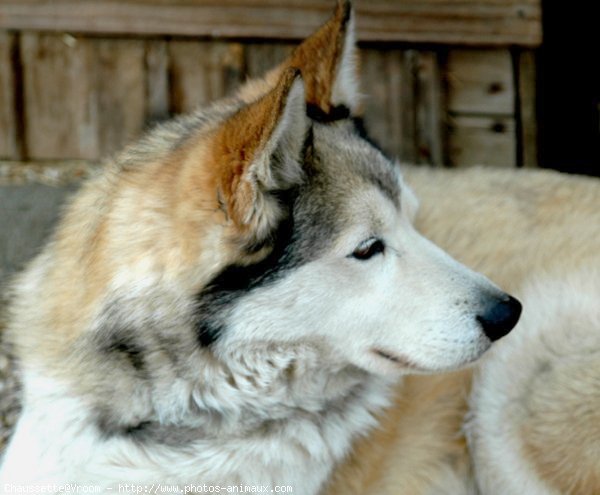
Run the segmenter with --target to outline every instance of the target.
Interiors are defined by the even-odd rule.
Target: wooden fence
[[[0,159],[26,161],[83,159],[95,161],[115,151],[140,134],[151,123],[194,108],[229,93],[246,78],[259,75],[285,57],[294,45],[328,17],[333,1],[321,0],[278,2],[274,0],[192,0],[173,2],[165,0],[3,0],[0,4]],[[366,121],[370,131],[386,150],[409,162],[448,165],[484,164],[507,166],[535,166],[537,162],[535,94],[535,50],[541,41],[539,0],[357,0],[356,4],[361,55],[362,89],[365,94]]]

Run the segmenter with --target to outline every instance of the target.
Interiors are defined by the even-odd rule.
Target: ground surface
[[[5,342],[3,333],[6,301],[6,286],[10,276],[20,269],[31,258],[37,253],[50,232],[58,217],[61,205],[70,191],[75,187],[73,177],[63,177],[59,174],[51,174],[46,177],[30,173],[23,173],[28,167],[6,166],[0,165],[0,453],[4,448],[7,440],[16,422],[20,408],[18,378],[18,374],[9,349]],[[14,174],[15,169],[20,173]]]

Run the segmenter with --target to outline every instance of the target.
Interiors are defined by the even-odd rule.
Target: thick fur
[[[507,295],[482,276],[455,261],[411,227],[417,206],[396,165],[360,136],[351,116],[357,105],[351,7],[340,2],[331,20],[263,80],[249,82],[232,98],[158,128],[106,166],[73,197],[51,242],[15,281],[8,333],[23,371],[24,409],[1,468],[0,483],[90,484],[123,492],[123,484],[134,483],[133,492],[156,482],[180,487],[204,485],[260,487],[292,486],[294,493],[317,494],[356,438],[375,426],[375,415],[389,403],[391,384],[407,373],[451,370],[477,359],[490,345],[488,316],[515,324],[520,308],[513,302],[507,315]]]
[[[200,485],[292,486],[295,494],[321,493],[336,466],[329,493],[459,493],[474,490],[474,478],[492,494],[511,473],[496,469],[489,455],[498,414],[517,410],[505,401],[490,401],[486,389],[504,394],[503,381],[485,386],[503,352],[492,354],[477,383],[469,429],[477,475],[473,477],[465,439],[459,433],[466,411],[471,377],[469,371],[443,376],[403,377],[408,374],[453,370],[476,359],[491,345],[480,321],[507,296],[483,276],[471,271],[421,236],[411,225],[418,208],[397,167],[360,136],[351,117],[359,106],[353,46],[353,16],[349,4],[340,2],[332,19],[262,80],[250,81],[232,98],[157,129],[109,164],[72,199],[51,242],[14,283],[8,331],[23,370],[24,410],[0,471],[0,483],[90,483],[115,490],[122,483],[145,484]],[[415,170],[408,174],[427,206],[417,221],[425,232],[462,260],[534,301],[525,328],[534,333],[547,320],[535,318],[545,297],[528,296],[539,289],[521,289],[529,274],[560,278],[597,264],[598,240],[580,226],[597,224],[597,184],[540,173],[470,172],[462,176]],[[522,482],[551,489],[595,489],[590,459],[559,442],[555,427],[573,423],[572,413],[558,407],[554,416],[545,416],[544,405],[573,382],[594,394],[594,377],[564,382],[560,373],[549,374],[550,395],[534,396],[543,425],[524,421],[523,447],[507,441],[502,459],[522,460]],[[569,404],[581,404],[574,436],[597,433],[578,394],[571,394]],[[584,213],[552,208],[556,197],[579,200]],[[569,479],[552,477],[557,459],[571,458]],[[549,367],[528,366],[514,383],[530,383],[527,373],[546,372]],[[582,329],[588,317],[588,303],[573,307],[566,302],[565,313],[582,309]],[[535,340],[523,337],[523,347],[534,364]],[[564,457],[542,449],[546,437]],[[575,262],[582,245],[594,253]],[[595,295],[594,282],[580,289]],[[559,269],[546,273],[560,255]],[[564,325],[556,325],[558,346]]]
[[[600,481],[597,451],[600,439],[600,369],[600,323],[599,319],[600,271],[600,180],[537,170],[507,170],[483,168],[451,171],[404,167],[405,176],[422,201],[416,226],[461,261],[491,277],[524,301],[523,321],[482,360],[483,366],[476,374],[474,398],[469,399],[472,370],[432,377],[426,376],[407,377],[397,389],[394,404],[381,418],[381,426],[370,436],[357,443],[352,457],[335,474],[329,494],[466,494],[582,494],[600,493]],[[468,433],[472,449],[468,451],[464,431]],[[472,460],[480,490],[475,487]]]

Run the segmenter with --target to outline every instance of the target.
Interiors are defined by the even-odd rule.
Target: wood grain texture
[[[413,161],[415,155],[414,140],[414,125],[413,96],[414,86],[404,51],[395,49],[385,50],[363,49],[361,53],[361,88],[364,96],[363,101],[365,123],[372,138],[389,154],[397,157],[404,161]]]
[[[517,53],[518,73],[519,106],[518,111],[520,138],[520,165],[526,167],[538,167],[538,143],[536,86],[537,80],[536,59],[535,52],[531,50],[526,50]]]
[[[163,40],[148,40],[146,44],[145,64],[146,66],[146,119],[149,123],[153,123],[165,120],[170,117],[170,97],[169,66],[168,49],[167,42]]]
[[[239,83],[241,79],[243,62],[243,51],[241,45],[234,43],[198,41],[171,41],[169,45],[171,92],[171,112],[176,113],[189,112],[204,104],[208,103],[229,94]]]
[[[443,89],[439,54],[433,51],[420,51],[415,64],[416,104],[416,130],[415,134],[416,144],[417,163],[421,164],[444,165],[444,136],[446,109],[446,103]]]
[[[98,135],[98,103],[95,93],[96,72],[97,68],[94,46],[90,40],[66,35],[28,33],[22,34],[21,51],[23,64],[25,129],[27,148],[27,158],[37,160],[73,158],[82,159],[98,159],[100,150]]]
[[[155,35],[173,35],[299,39],[305,37],[324,21],[332,10],[332,0],[290,0],[284,1],[266,0],[180,0],[175,4],[167,0],[4,0],[0,5],[0,29],[65,31],[88,33],[109,33]],[[358,38],[364,41],[396,41],[448,43],[466,45],[478,44],[538,46],[541,42],[541,0],[359,0],[356,2]]]
[[[513,118],[507,117],[490,117],[456,116],[449,119],[449,126],[448,161],[450,165],[459,167],[477,165],[512,167],[516,167],[516,143],[515,122]]]
[[[16,115],[9,116],[9,124],[25,128],[24,137],[16,135],[16,141],[25,143],[25,158],[36,160],[69,159],[98,159],[119,149],[139,135],[148,122],[164,119],[173,114],[187,112],[231,93],[245,77],[259,76],[287,57],[296,44],[284,42],[269,43],[166,39],[102,38],[28,32],[22,34],[20,49],[23,72],[24,127],[20,125]],[[488,164],[517,165],[533,164],[536,155],[535,118],[535,65],[527,50],[513,49],[515,65],[508,49],[467,49],[440,47],[418,48],[367,44],[361,51],[362,88],[366,123],[370,133],[386,152],[404,162],[438,165]],[[516,95],[513,80],[519,82]]]
[[[402,162],[437,165],[444,164],[445,99],[443,93],[438,53],[427,50],[423,51],[411,49],[391,49],[385,50],[363,49],[361,53],[363,90],[364,96],[365,120],[370,133],[386,152],[399,158]]]
[[[133,40],[109,40],[94,40],[94,44],[97,51],[98,61],[97,73],[98,77],[96,87],[98,102],[98,143],[100,156],[104,156],[118,151],[135,138],[139,137],[144,127],[146,114],[145,71],[144,59],[145,51],[143,41]],[[90,97],[94,97],[93,92]]]
[[[20,152],[18,140],[17,124],[18,120],[16,115],[17,109],[15,104],[16,92],[16,86],[15,67],[13,63],[13,56],[16,40],[14,35],[0,32],[0,158],[9,159],[20,159]]]
[[[267,72],[278,64],[284,61],[292,52],[296,44],[284,43],[248,43],[244,44],[244,67],[245,77],[250,78],[263,76]]]
[[[449,52],[447,64],[448,100],[449,110],[456,113],[478,114],[513,115],[515,98],[511,55],[508,49],[504,50],[466,50],[454,49]]]

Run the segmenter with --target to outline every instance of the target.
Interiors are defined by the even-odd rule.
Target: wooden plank
[[[400,144],[400,152],[399,157],[402,162],[409,163],[417,163],[417,122],[416,105],[417,97],[416,92],[417,88],[416,69],[419,55],[417,50],[410,49],[404,51],[403,62],[401,67],[400,84],[401,105],[400,114],[401,123]],[[389,138],[394,139],[393,133]],[[395,91],[392,86],[391,91]]]
[[[404,50],[392,49],[385,50],[363,49],[361,53],[363,87],[366,125],[370,133],[387,153],[397,156],[402,162],[443,165],[444,121],[445,115],[440,68],[437,54],[432,51]]]
[[[278,64],[283,61],[289,56],[296,45],[287,43],[249,43],[244,45],[245,69],[245,75],[250,78],[263,76],[267,72]]]
[[[511,55],[508,50],[462,50],[458,49],[449,51],[447,64],[448,102],[449,110],[456,113],[514,115],[514,94],[513,73]]]
[[[146,114],[146,120],[150,123],[166,120],[170,115],[170,103],[169,64],[167,42],[162,40],[148,40],[146,47],[146,97],[147,101]]]
[[[513,118],[504,117],[455,116],[449,119],[449,155],[448,160],[451,165],[456,166],[487,165],[491,166],[516,167],[516,146],[515,123]]]
[[[415,66],[416,90],[416,145],[417,163],[442,166],[444,161],[443,155],[444,141],[444,117],[446,113],[442,87],[442,81],[440,65],[438,54],[433,51],[420,51]]]
[[[144,61],[145,51],[144,42],[137,40],[108,40],[94,40],[98,55],[98,79],[97,79],[99,150],[102,156],[118,151],[131,141],[140,135],[144,127],[146,111],[145,76],[145,66]]]
[[[31,159],[62,159],[66,158],[95,159],[99,157],[97,98],[93,97],[96,73],[96,68],[93,44],[88,40],[65,35],[50,35],[34,33],[23,33],[21,40],[21,49],[23,65],[26,148],[27,157]]]
[[[288,0],[284,2],[276,0],[181,0],[175,3],[163,0],[3,0],[0,6],[0,29],[65,31],[89,33],[110,33],[156,35],[173,35],[299,39],[305,37],[326,19],[332,8],[332,0]],[[483,44],[537,46],[541,44],[541,0],[530,0],[369,0],[356,3],[358,38],[364,41],[385,41],[426,42],[474,45]]]
[[[208,47],[208,42],[184,41],[173,41],[168,44],[169,52],[170,75],[171,85],[171,109],[173,113],[182,113],[191,111],[208,101],[208,97],[204,93],[207,89],[205,68],[202,63],[204,57]]]
[[[536,61],[535,52],[530,50],[522,51],[517,54],[519,97],[519,103],[518,114],[520,134],[520,165],[526,167],[538,167],[538,140],[537,127],[536,90]]]
[[[403,162],[415,163],[417,154],[415,136],[416,131],[415,96],[415,78],[414,65],[417,54],[416,50],[375,50],[370,49],[362,51],[362,70],[363,92],[366,96],[364,103],[366,108],[365,119],[368,129],[375,139],[388,153],[397,157]]]
[[[412,119],[413,113],[409,110],[408,114],[402,113],[406,106],[406,101],[411,99],[413,87],[412,80],[406,77],[405,53],[400,50],[386,50],[365,49],[361,50],[361,75],[365,124],[371,136],[388,154],[405,159],[414,155],[414,141],[406,139],[406,135],[411,135],[413,130]]]
[[[171,110],[175,113],[189,112],[200,106],[230,93],[234,87],[238,85],[241,79],[243,60],[242,46],[236,43],[193,41],[171,41],[169,45],[170,68],[172,88]]]
[[[16,88],[15,68],[13,62],[13,56],[16,41],[14,35],[0,32],[0,158],[7,159],[20,159],[20,149],[18,141],[17,122],[17,108],[15,104],[16,92]]]

